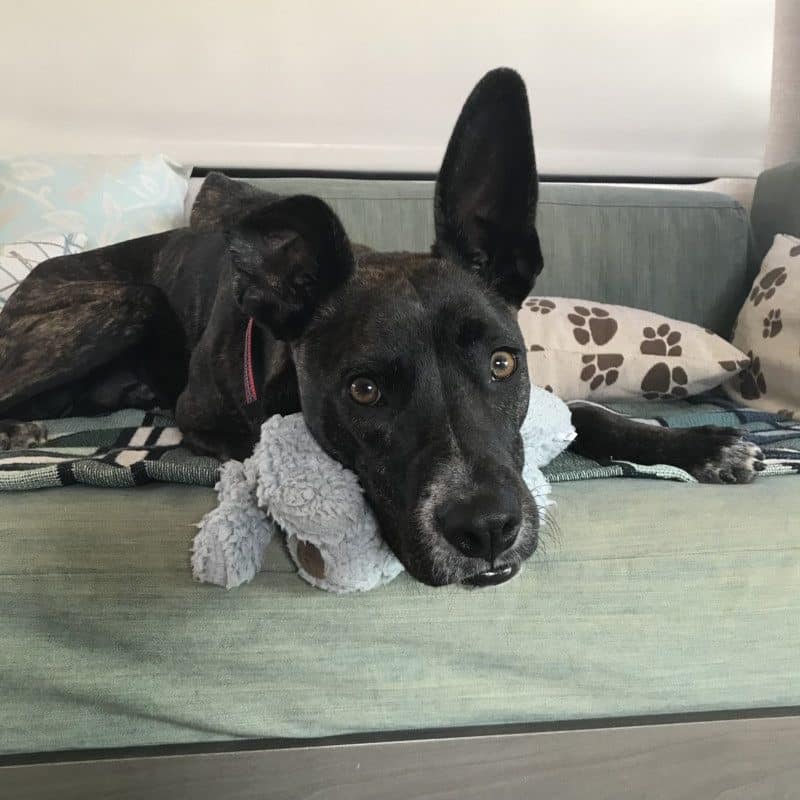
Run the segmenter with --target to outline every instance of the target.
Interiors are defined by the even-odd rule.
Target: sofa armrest
[[[753,256],[759,265],[764,256],[771,246],[775,235],[779,233],[788,234],[800,237],[800,161],[787,163],[765,171],[758,178],[754,193],[751,215],[754,251]]]

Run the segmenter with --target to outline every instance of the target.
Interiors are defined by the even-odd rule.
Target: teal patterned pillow
[[[84,231],[88,238],[88,247],[93,248],[182,226],[184,222],[184,204],[190,168],[177,165],[160,155],[96,156],[34,156],[0,160],[0,241],[36,240],[60,231]]]
[[[0,312],[10,296],[20,283],[36,265],[50,258],[79,252],[85,249],[87,238],[84,234],[62,234],[60,235],[51,235],[34,240],[0,243]]]

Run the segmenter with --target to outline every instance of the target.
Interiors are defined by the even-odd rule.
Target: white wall
[[[35,151],[120,152],[160,150],[189,164],[224,166],[415,171],[435,171],[459,107],[475,80],[487,69],[503,64],[518,68],[529,83],[540,172],[554,174],[745,176],[757,174],[762,161],[769,107],[773,6],[771,0],[516,0],[505,2],[443,2],[416,0],[113,0],[3,0],[0,58],[0,155]]]

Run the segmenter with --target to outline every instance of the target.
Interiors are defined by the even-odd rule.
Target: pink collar
[[[253,361],[253,337],[254,319],[250,318],[246,326],[244,345],[244,358],[243,369],[244,387],[245,405],[250,405],[259,400],[255,383]]]

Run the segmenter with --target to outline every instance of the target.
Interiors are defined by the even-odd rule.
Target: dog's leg
[[[41,402],[29,402],[74,384],[79,387],[83,378],[145,340],[165,314],[170,313],[166,299],[159,290],[151,286],[103,282],[79,281],[51,286],[39,281],[26,281],[10,299],[0,318],[0,413],[27,420]]]
[[[244,390],[239,370],[215,370],[215,353],[222,353],[224,358],[236,358],[237,348],[234,342],[208,348],[209,333],[206,338],[193,352],[186,387],[178,398],[175,408],[176,421],[183,435],[183,444],[197,454],[210,456],[225,461],[230,459],[243,460],[251,455],[258,436],[258,426],[252,427],[244,410],[242,394]]]
[[[733,428],[710,426],[690,428],[668,428],[634,421],[591,403],[575,402],[569,404],[573,422],[578,435],[570,449],[600,462],[607,462],[614,459],[648,465],[667,464],[682,468],[703,483],[748,483],[764,468],[762,452],[757,446],[743,439],[740,432]]]

